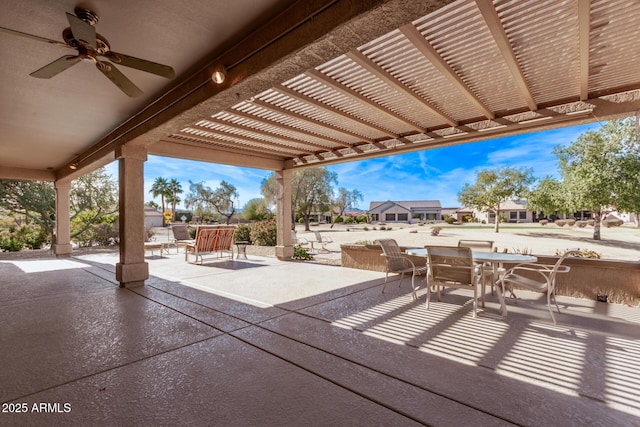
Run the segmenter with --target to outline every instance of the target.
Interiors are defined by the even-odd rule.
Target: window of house
[[[513,220],[517,220],[518,216],[517,218],[518,212],[512,211],[510,213],[510,219]]]
[[[408,219],[408,214],[406,213],[401,213],[397,214],[397,220],[400,221],[407,221]]]
[[[526,211],[523,211],[519,212],[519,219],[522,220],[526,220],[527,218],[527,216]]]
[[[395,221],[395,219],[396,215],[393,213],[389,213],[385,214],[385,220],[388,221]]]

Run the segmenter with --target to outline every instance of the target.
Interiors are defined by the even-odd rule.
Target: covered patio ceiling
[[[82,172],[68,169],[71,162],[87,169],[113,160],[116,148],[129,142],[144,144],[152,154],[275,170],[322,165],[412,151],[631,115],[640,109],[640,2],[629,0],[473,0],[412,2],[392,0],[326,2],[303,22],[271,33],[272,42],[252,51],[249,38],[210,62],[227,66],[228,78],[222,85],[214,85],[206,68],[170,90],[52,173],[56,180]]]

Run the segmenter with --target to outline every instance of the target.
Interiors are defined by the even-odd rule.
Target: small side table
[[[145,242],[144,247],[145,247],[145,251],[151,251],[151,256],[154,256],[154,251],[158,249],[160,253],[160,257],[162,257],[162,252],[166,250],[165,247],[164,243],[158,242]]]
[[[235,242],[237,249],[237,259],[248,259],[246,255],[246,246],[250,243],[247,241],[237,241],[239,242]]]

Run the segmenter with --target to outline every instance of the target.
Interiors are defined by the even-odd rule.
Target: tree
[[[619,174],[616,184],[616,193],[618,197],[616,208],[620,211],[634,213],[636,217],[636,225],[640,227],[640,184],[640,134],[633,119],[629,118],[623,120],[613,121],[606,125],[608,130],[614,137],[620,141],[621,147]]]
[[[529,209],[543,211],[547,216],[556,212],[561,213],[568,213],[572,211],[570,204],[563,189],[563,184],[557,180],[550,177],[546,177],[539,182],[536,188],[531,191],[527,198],[527,205]]]
[[[171,192],[169,186],[169,181],[165,178],[159,177],[155,179],[155,180],[149,192],[151,193],[154,198],[160,196],[161,198],[161,207],[163,214],[165,210],[165,197],[171,197]]]
[[[519,169],[506,167],[493,170],[486,169],[481,171],[477,174],[476,183],[472,185],[466,183],[461,191],[458,195],[458,199],[461,204],[481,210],[489,211],[495,213],[495,232],[499,233],[499,222],[501,207],[506,201],[522,197],[526,193],[529,186],[534,182],[534,178],[530,169]]]
[[[292,200],[292,220],[295,220],[296,216],[303,218],[305,225],[305,230],[310,231],[309,225],[311,216],[315,213],[325,212],[330,209],[332,191],[333,193],[332,184],[337,182],[337,174],[334,172],[330,172],[324,167],[318,167],[293,171],[291,184]],[[275,173],[263,180],[261,191],[266,200],[275,204],[276,196],[276,186]]]
[[[167,202],[171,204],[171,211],[175,222],[176,210],[176,205],[181,202],[181,199],[177,196],[183,193],[182,185],[180,183],[177,179],[171,179],[168,183],[167,189],[170,194],[167,198]]]
[[[217,213],[227,218],[225,223],[229,224],[231,218],[236,211],[234,200],[238,198],[238,194],[236,188],[232,185],[223,180],[218,188],[214,190],[202,183],[194,183],[190,181],[190,191],[185,200],[186,208],[195,207],[198,213],[202,212],[207,208],[211,208]]]
[[[584,132],[570,145],[565,147],[555,146],[554,151],[559,160],[559,168],[564,181],[564,189],[573,208],[591,210],[594,221],[593,240],[601,240],[601,221],[611,211],[625,207],[631,210],[640,210],[635,193],[638,187],[632,185],[637,182],[638,163],[637,159],[638,136],[629,130],[629,121],[619,120],[612,120],[597,130]]]
[[[345,188],[339,187],[337,196],[333,199],[333,205],[339,209],[338,217],[342,217],[344,213],[347,209],[353,208],[356,203],[363,201],[363,195],[356,189],[350,191]],[[333,222],[330,228],[333,228]]]
[[[117,212],[117,185],[105,169],[101,168],[80,177],[72,182],[70,193],[70,220],[72,221],[81,214],[82,220],[71,236],[73,238],[87,230],[93,224],[99,222],[104,218]],[[41,227],[47,234],[51,235],[55,224],[55,191],[52,183],[48,182],[5,180],[0,180],[0,207],[4,208],[11,213],[24,216],[27,222],[34,223]]]
[[[118,211],[117,200],[117,185],[113,179],[103,167],[90,173],[83,175],[72,182],[72,187],[70,193],[70,198],[71,222],[77,216],[82,215],[82,221],[75,221],[80,225],[73,232],[71,236],[73,238],[81,234],[95,224],[100,222],[105,218],[112,215]]]
[[[242,210],[242,215],[244,219],[251,220],[263,220],[268,218],[272,215],[267,205],[267,202],[262,198],[255,198],[248,201],[244,206]]]

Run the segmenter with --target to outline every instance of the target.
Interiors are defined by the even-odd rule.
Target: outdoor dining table
[[[497,279],[499,270],[503,265],[505,263],[513,264],[524,263],[533,263],[537,262],[537,257],[532,255],[511,253],[480,251],[472,251],[473,261],[490,263],[493,269],[492,282],[495,283]],[[498,293],[498,297],[500,302],[502,315],[506,317],[507,315],[507,309],[504,297],[504,290],[501,283],[497,285]],[[407,249],[405,254],[416,256],[428,257],[426,248],[416,248],[414,249]]]

